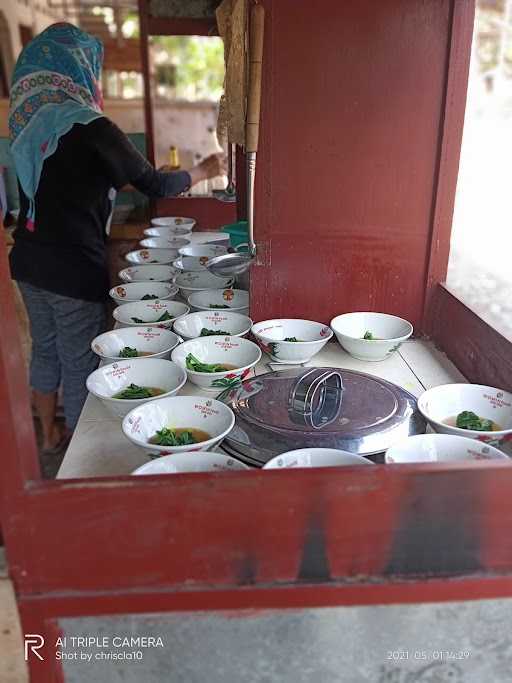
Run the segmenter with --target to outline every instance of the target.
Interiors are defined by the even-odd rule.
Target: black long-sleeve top
[[[17,228],[13,234],[15,243],[10,256],[12,278],[58,294],[91,301],[99,301],[107,298],[109,285],[106,251],[105,227],[112,207],[108,194],[111,187],[117,190],[128,184],[151,197],[167,197],[179,194],[190,187],[191,178],[187,172],[163,173],[154,169],[113,122],[103,116],[86,125],[75,124],[69,132],[61,138],[54,154],[45,160],[35,200],[35,229],[30,232],[26,227],[28,201],[20,187],[20,215]]]

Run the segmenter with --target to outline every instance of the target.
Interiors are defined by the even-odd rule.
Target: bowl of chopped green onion
[[[165,217],[158,217],[151,219],[151,225],[159,227],[182,228],[192,231],[192,230],[196,223],[195,219],[188,217],[172,217],[169,216]]]
[[[129,252],[125,255],[125,259],[128,263],[136,265],[172,265],[177,255],[177,249],[157,248],[149,248],[147,249],[140,249]]]
[[[172,360],[186,371],[189,381],[205,390],[219,392],[238,385],[250,374],[251,370],[259,361],[261,357],[261,352],[257,344],[241,337],[212,335],[195,338],[185,342],[174,349],[171,355]]]
[[[151,238],[166,238],[170,237],[175,238],[182,238],[189,239],[189,235],[193,232],[191,227],[172,226],[153,226],[144,230],[144,236]]]
[[[400,348],[401,344],[413,334],[413,325],[405,319],[390,314],[371,312],[354,312],[337,316],[331,320],[330,325],[342,347],[353,357],[365,361],[381,361],[387,359]]]
[[[141,248],[152,248],[175,249],[177,258],[179,248],[186,246],[191,241],[187,238],[175,237],[170,235],[165,237],[151,237],[138,241]]]
[[[199,396],[173,396],[144,403],[131,410],[123,419],[122,430],[127,438],[146,452],[163,455],[174,453],[209,450],[221,442],[234,426],[235,419],[232,410],[225,404],[215,399]]]
[[[175,284],[180,290],[181,296],[185,300],[194,293],[206,290],[215,290],[221,288],[231,287],[233,283],[233,278],[223,278],[213,275],[207,271],[197,272],[187,271],[182,273],[175,278]]]
[[[116,321],[120,326],[125,327],[155,326],[168,328],[170,329],[175,321],[179,318],[188,314],[190,309],[186,304],[176,301],[155,299],[157,300],[150,300],[126,303],[114,309],[113,316]]]
[[[225,472],[245,470],[250,470],[249,466],[234,458],[214,451],[200,451],[196,452],[187,452],[179,454],[166,455],[151,460],[138,468],[131,473],[134,475],[151,475],[208,472]]]
[[[137,358],[161,358],[168,359],[172,350],[178,345],[180,340],[176,334],[168,329],[155,326],[143,326],[139,327],[130,327],[115,329],[97,336],[91,343],[91,348],[102,360],[115,361],[120,359]]]
[[[263,467],[264,470],[304,468],[316,468],[349,466],[364,466],[373,465],[374,463],[360,455],[337,449],[327,448],[306,448],[288,451],[277,456],[268,461]]]
[[[212,289],[195,292],[188,297],[188,303],[193,311],[199,311],[204,310],[209,311],[213,310],[230,311],[245,315],[249,315],[249,304],[250,298],[248,292],[244,290],[227,288],[228,289]]]
[[[470,437],[500,447],[512,439],[512,393],[496,388],[483,385],[457,383],[440,385],[428,390],[421,395],[418,401],[418,408],[434,430],[439,433]]]
[[[109,293],[110,297],[118,304],[133,301],[146,301],[159,299],[161,300],[174,299],[178,291],[178,287],[171,283],[165,282],[157,282],[151,281],[143,282],[122,283],[112,288]]]
[[[188,245],[179,249],[180,261],[184,271],[200,272],[205,271],[208,260],[223,255],[227,254],[227,248],[221,245],[209,244],[197,244],[195,245]]]
[[[153,265],[149,265],[132,266],[121,270],[118,274],[119,278],[125,282],[146,282],[150,281],[159,282],[173,282],[179,273],[177,269],[172,266],[159,264]]]
[[[101,401],[109,413],[121,418],[137,406],[155,399],[175,395],[183,386],[187,379],[185,371],[171,361],[158,358],[131,358],[103,366],[94,371],[87,379],[86,384],[88,391]]]
[[[333,336],[332,330],[322,323],[300,319],[272,319],[259,322],[254,324],[251,331],[263,351],[270,355],[274,362],[290,364],[299,364],[307,362],[318,353]]]
[[[198,337],[213,336],[217,335],[224,336],[245,336],[250,330],[253,323],[250,317],[228,311],[218,310],[211,311],[202,311],[191,313],[182,317],[175,321],[174,326],[174,331],[185,340],[193,339]]]
[[[385,463],[390,464],[409,464],[423,462],[452,462],[509,459],[504,453],[491,445],[471,438],[449,434],[433,434],[429,433],[411,436],[400,441],[388,449],[385,456]]]
[[[137,249],[133,251],[129,251],[124,258],[131,265],[140,266],[144,265],[157,266],[172,266],[176,269],[173,262],[176,258],[177,249]]]

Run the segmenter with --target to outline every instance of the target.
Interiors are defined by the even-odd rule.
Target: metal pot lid
[[[236,418],[235,427],[225,440],[223,447],[252,464],[263,464],[276,455],[292,449],[310,447],[337,448],[364,456],[383,452],[397,441],[410,435],[425,432],[426,424],[418,410],[415,397],[397,385],[377,377],[356,371],[334,368],[296,368],[272,372],[244,381],[238,386],[222,393],[219,397],[233,409]]]

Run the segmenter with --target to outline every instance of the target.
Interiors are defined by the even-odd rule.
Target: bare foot
[[[67,428],[63,428],[57,424],[54,424],[50,435],[48,439],[43,439],[43,450],[48,451],[58,449],[61,444],[63,445],[70,438],[71,434]]]

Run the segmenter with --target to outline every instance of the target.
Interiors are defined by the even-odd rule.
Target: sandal
[[[41,454],[47,456],[51,456],[59,454],[62,450],[66,448],[71,440],[72,434],[64,433],[61,437],[56,445],[52,447],[43,449],[41,450]]]

